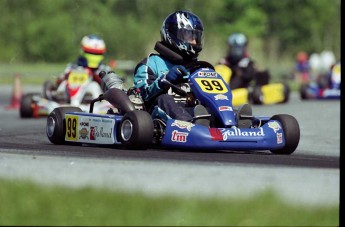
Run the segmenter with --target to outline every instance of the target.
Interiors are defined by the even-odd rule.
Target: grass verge
[[[305,207],[288,205],[280,201],[274,193],[266,192],[251,198],[203,199],[168,196],[149,197],[139,193],[128,193],[99,189],[88,188],[74,189],[58,186],[40,186],[29,182],[0,179],[0,225],[23,225],[36,226],[40,225],[97,226],[101,225],[122,226],[221,226],[339,226],[339,210],[338,206],[328,207]]]

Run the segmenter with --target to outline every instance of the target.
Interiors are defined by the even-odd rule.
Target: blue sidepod
[[[278,121],[270,120],[261,127],[255,128],[239,128],[235,127],[227,128],[211,128],[183,121],[168,119],[166,130],[161,145],[172,148],[205,150],[269,150],[283,148],[285,145],[285,140],[282,126]]]

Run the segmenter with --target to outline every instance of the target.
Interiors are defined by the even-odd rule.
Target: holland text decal
[[[90,140],[96,140],[96,138],[112,138],[112,128],[110,128],[110,132],[105,132],[102,126],[99,130],[97,126],[94,127],[91,127],[90,130]]]
[[[229,137],[239,137],[243,136],[244,137],[261,136],[265,136],[263,129],[264,128],[260,128],[259,131],[241,131],[241,129],[239,128],[233,128],[231,129],[221,129],[222,131],[223,139],[225,142],[228,138]]]

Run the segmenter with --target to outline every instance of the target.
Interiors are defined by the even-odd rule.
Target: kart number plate
[[[224,83],[222,79],[214,78],[195,78],[195,80],[204,93],[219,94],[223,94],[227,92],[228,92],[228,90]]]
[[[65,140],[68,141],[77,141],[78,137],[78,116],[74,116],[66,115],[65,122],[66,120],[66,129]]]
[[[79,86],[87,82],[89,77],[89,75],[87,73],[83,72],[73,72],[73,70],[69,75],[68,77],[68,81],[69,85],[74,86]]]

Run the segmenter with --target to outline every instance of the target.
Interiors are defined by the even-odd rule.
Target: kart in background
[[[280,82],[278,83],[268,83],[268,71],[257,71],[257,77],[263,77],[265,82],[261,83],[257,83],[254,85],[247,88],[237,88],[232,90],[233,102],[233,106],[239,106],[248,103],[258,105],[269,105],[274,104],[285,103],[289,101],[290,90],[289,86],[285,83]],[[220,64],[215,66],[216,72],[222,76],[225,81],[229,83],[230,79],[231,79],[232,71],[229,66],[224,65]]]
[[[298,122],[293,116],[286,114],[278,114],[270,117],[252,115],[251,107],[246,103],[235,110],[232,104],[232,94],[229,86],[215,70],[210,63],[199,61],[188,66],[190,72],[182,86],[170,84],[174,90],[182,96],[186,97],[187,101],[206,107],[207,113],[203,112],[195,116],[192,122],[170,119],[165,120],[150,114],[143,109],[139,110],[135,105],[129,95],[115,88],[111,88],[98,98],[92,101],[89,113],[82,112],[79,107],[59,107],[50,113],[47,119],[46,131],[48,139],[54,144],[88,144],[111,145],[133,149],[162,148],[188,150],[244,150],[248,151],[259,150],[269,150],[275,154],[291,154],[296,150],[300,137],[300,130]],[[114,106],[119,112],[100,114],[93,113],[93,104],[102,100],[106,100]],[[207,120],[209,127],[198,123],[199,120]]]
[[[41,93],[29,93],[22,96],[19,110],[21,118],[35,118],[47,116],[57,107],[62,106],[78,106],[84,111],[88,111],[90,102],[99,96],[102,92],[100,85],[92,79],[92,73],[90,69],[80,67],[72,69],[66,80],[62,81],[57,87],[52,81],[48,80],[44,82],[42,95]],[[109,108],[110,104],[106,102],[100,102],[95,107],[95,112],[102,113],[106,112]]]
[[[315,81],[312,81],[308,83],[303,83],[300,88],[300,97],[302,100],[325,99],[340,99],[341,95],[341,65],[339,61],[337,64],[333,65],[329,73],[325,74],[320,74]]]

